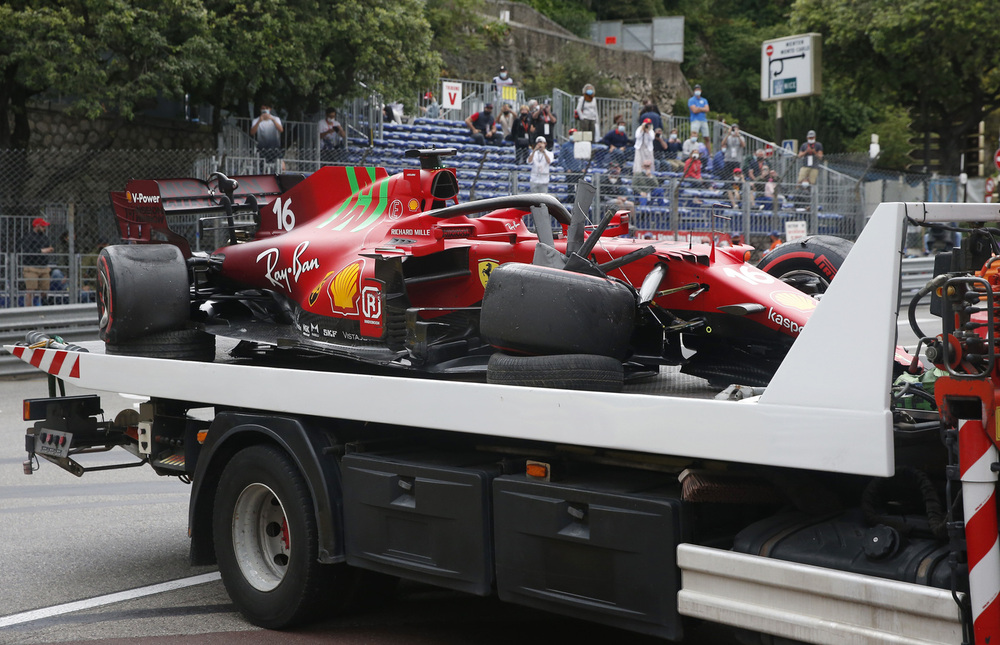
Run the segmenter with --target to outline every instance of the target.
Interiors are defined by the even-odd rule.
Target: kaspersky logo
[[[127,190],[126,194],[126,198],[129,203],[140,204],[158,204],[160,200],[160,195],[147,195],[140,193],[133,193]]]

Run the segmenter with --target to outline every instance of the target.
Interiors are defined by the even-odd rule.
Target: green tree
[[[957,175],[963,139],[974,132],[986,114],[1000,107],[1000,50],[989,45],[1000,31],[1000,14],[993,5],[982,0],[936,0],[932,10],[927,4],[910,0],[796,0],[791,17],[792,29],[824,33],[824,69],[852,81],[858,100],[894,103],[911,111],[915,129],[937,133],[943,157],[943,171]]]

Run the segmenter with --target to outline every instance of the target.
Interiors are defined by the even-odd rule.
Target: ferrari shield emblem
[[[492,272],[500,264],[498,261],[490,259],[484,259],[479,261],[478,266],[478,271],[481,282],[484,288],[485,288]]]

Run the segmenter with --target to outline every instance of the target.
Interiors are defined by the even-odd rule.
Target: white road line
[[[179,589],[219,580],[221,575],[217,572],[210,573],[110,594],[93,598],[20,613],[0,618],[0,628],[6,627],[106,605]]]

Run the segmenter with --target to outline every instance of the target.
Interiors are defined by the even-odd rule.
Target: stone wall
[[[66,110],[52,105],[45,104],[32,106],[29,112],[31,131],[30,147],[34,149],[133,149],[156,150],[189,149],[215,149],[215,139],[208,125],[192,124],[184,121],[141,116],[132,121],[117,118],[107,117],[90,120],[69,114]]]
[[[611,48],[576,36],[528,6],[507,0],[486,0],[487,14],[483,20],[499,21],[501,11],[510,11],[509,31],[505,38],[489,51],[465,58],[467,78],[493,78],[500,63],[506,64],[515,83],[529,65],[559,60],[568,55],[585,56],[602,75],[619,81],[623,89],[623,98],[638,100],[652,98],[664,113],[668,113],[677,97],[688,98],[692,93],[678,62],[654,60],[649,54]],[[580,92],[583,88],[559,88],[574,94]]]

